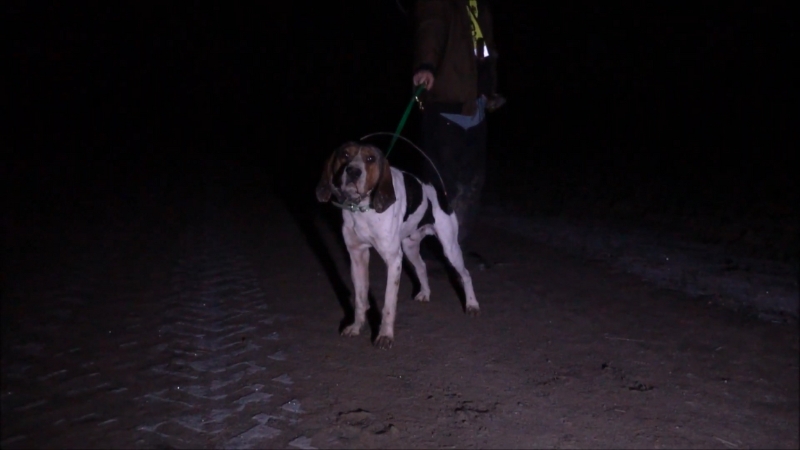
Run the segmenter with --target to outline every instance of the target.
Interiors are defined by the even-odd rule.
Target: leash
[[[383,135],[392,135],[392,140],[385,155],[388,159],[388,156],[398,139],[402,139],[422,154],[432,166],[438,177],[445,197],[447,197],[447,193],[442,176],[433,162],[427,154],[409,139],[400,134],[405,125],[415,102],[419,102],[419,95],[426,89],[424,84],[419,84],[416,88],[408,105],[394,133],[386,132],[376,132],[363,136],[360,140],[362,141],[374,136]],[[360,206],[352,201],[343,203],[332,202],[333,205],[341,209],[353,212],[365,212],[372,208],[369,206]]]
[[[411,113],[411,109],[414,105],[414,102],[419,102],[419,96],[425,89],[425,85],[420,83],[412,95],[405,112],[397,125],[397,129],[392,133],[385,131],[380,131],[376,133],[371,133],[361,138],[362,141],[370,138],[373,136],[392,136],[392,141],[389,145],[389,148],[386,152],[387,159],[391,151],[398,139],[402,139],[417,150],[423,156],[427,159],[439,179],[439,182],[442,186],[442,191],[447,198],[447,189],[444,185],[444,180],[439,172],[439,170],[428,155],[407,138],[401,135],[400,133],[408,120],[408,117]]]
[[[402,139],[414,148],[427,159],[439,179],[442,190],[446,198],[448,196],[443,179],[438,169],[428,155],[410,140],[400,134],[407,121],[413,106],[415,102],[419,102],[419,95],[426,89],[424,84],[420,84],[416,88],[408,105],[394,133],[384,132],[377,132],[366,135],[361,138],[362,141],[374,136],[381,135],[391,135],[392,139],[389,147],[386,153],[387,158],[397,140]],[[341,205],[342,209],[353,209],[347,205]]]
[[[426,158],[433,168],[436,173],[441,185],[442,191],[447,198],[447,193],[445,185],[442,177],[438,170],[438,169],[428,155],[421,149],[408,139],[402,136],[388,132],[375,132],[362,137],[360,140],[364,140],[374,136],[383,135],[390,135],[398,137],[406,142],[414,148],[421,154]]]
[[[396,129],[391,142],[386,153],[386,157],[388,157],[400,134],[407,121],[415,101],[418,101],[418,96],[426,89],[424,83],[417,86],[415,91]]]

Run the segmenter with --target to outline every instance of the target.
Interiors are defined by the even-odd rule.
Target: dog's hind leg
[[[415,297],[416,301],[426,302],[430,301],[430,290],[429,281],[427,275],[426,265],[420,254],[420,246],[422,239],[429,234],[434,234],[430,225],[426,225],[416,231],[410,236],[402,240],[402,246],[405,255],[414,268],[417,277],[420,284],[420,290]]]
[[[466,313],[471,316],[478,316],[480,311],[479,305],[474,292],[471,276],[465,266],[462,252],[457,239],[458,226],[454,215],[450,215],[451,222],[447,223],[448,227],[440,226],[440,221],[435,225],[438,237],[442,245],[443,252],[455,270],[459,274],[466,298]]]

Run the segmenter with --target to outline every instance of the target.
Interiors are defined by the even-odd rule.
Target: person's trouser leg
[[[453,207],[459,219],[459,223],[464,225],[459,227],[459,242],[463,243],[473,229],[480,208],[481,194],[485,183],[486,169],[486,120],[479,124],[466,130],[465,141],[462,149],[461,166],[457,176],[456,191],[453,202]]]
[[[430,112],[423,115],[423,148],[435,165],[443,179],[450,209],[456,212],[459,223],[459,242],[463,242],[469,233],[479,209],[481,193],[485,181],[486,153],[486,120],[466,130],[437,113]],[[435,170],[425,160],[425,179],[439,187],[440,182]]]

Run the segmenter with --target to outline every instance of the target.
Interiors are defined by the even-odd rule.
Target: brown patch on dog
[[[379,149],[373,146],[363,146],[360,150],[366,169],[366,186],[372,193],[372,197],[371,204],[377,213],[381,213],[394,203],[396,199],[391,173],[390,164]]]
[[[376,188],[381,180],[382,172],[381,168],[382,162],[385,159],[381,153],[377,148],[370,146],[364,146],[359,148],[360,154],[365,166],[366,171],[365,188],[370,191]]]
[[[319,202],[326,202],[330,200],[332,194],[339,190],[334,184],[333,176],[358,153],[358,145],[353,142],[347,142],[334,151],[327,160],[325,164],[319,181],[316,188],[316,195]]]

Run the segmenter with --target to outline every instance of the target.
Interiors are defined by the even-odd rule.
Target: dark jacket
[[[415,13],[416,17],[414,72],[421,70],[430,70],[435,76],[433,87],[430,92],[425,92],[422,99],[426,108],[440,104],[440,109],[445,109],[450,112],[472,115],[476,110],[476,99],[482,94],[489,95],[495,93],[497,51],[495,45],[491,12],[486,4],[488,0],[478,0],[478,21],[490,55],[482,64],[482,77],[486,80],[484,92],[479,91],[479,63],[474,54],[470,21],[467,10],[468,0],[417,0]]]

